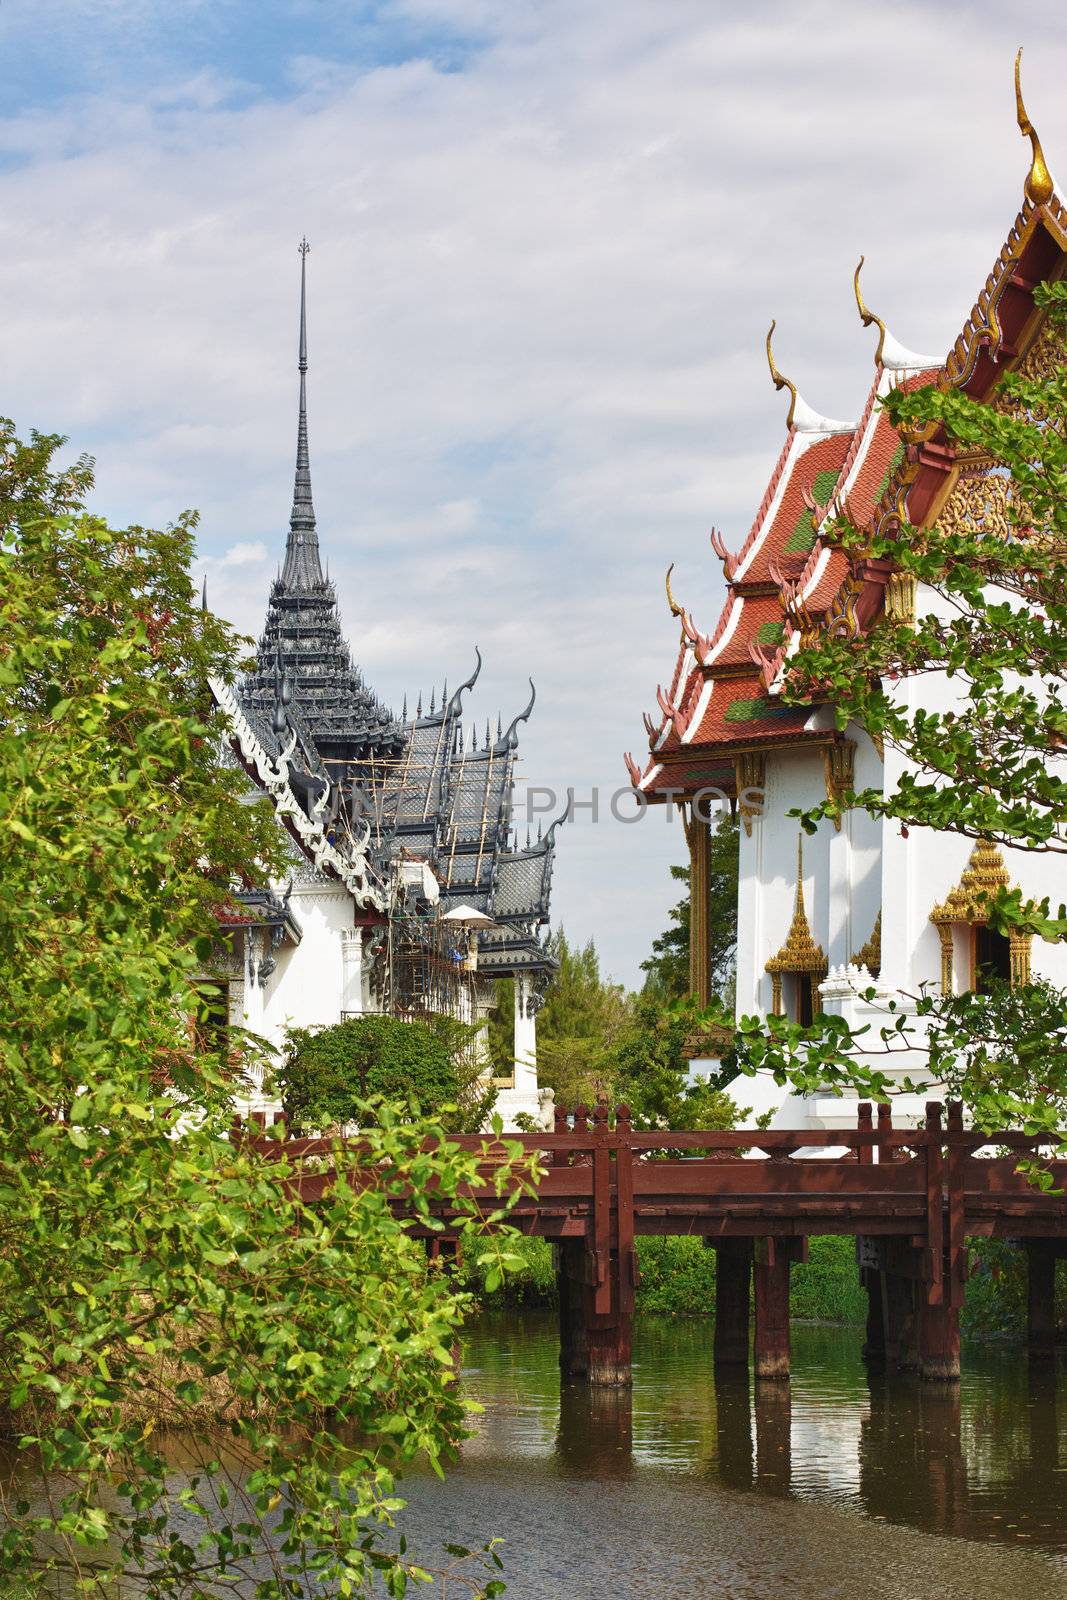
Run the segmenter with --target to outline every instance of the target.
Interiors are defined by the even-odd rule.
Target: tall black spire
[[[301,241],[301,288],[299,345],[299,413],[293,506],[283,568],[270,591],[265,627],[259,643],[257,668],[243,682],[242,697],[245,706],[269,722],[276,700],[276,671],[284,671],[303,729],[312,737],[320,755],[328,762],[357,762],[376,754],[397,754],[404,744],[404,731],[367,685],[352,659],[339,622],[334,587],[322,573],[311,490],[306,411],[306,259],[309,248],[306,239]]]
[[[301,272],[299,343],[299,403],[294,493],[282,580],[287,589],[306,592],[322,585],[323,579],[320,563],[311,485],[308,442],[306,402],[307,347],[306,326],[306,260],[310,247],[305,236],[300,243]]]

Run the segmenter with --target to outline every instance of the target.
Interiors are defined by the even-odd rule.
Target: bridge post
[[[750,1239],[722,1239],[716,1245],[716,1292],[714,1342],[714,1363],[716,1367],[742,1365],[747,1369],[749,1358],[749,1335],[750,1295],[753,1247]]]
[[[807,1239],[771,1237],[755,1241],[755,1317],[754,1364],[756,1379],[788,1381],[790,1374],[790,1332],[789,1309],[790,1267],[794,1259],[805,1260]]]
[[[1055,1357],[1055,1271],[1056,1257],[1054,1245],[1048,1240],[1026,1240],[1027,1273],[1028,1353],[1031,1361],[1046,1361]]]
[[[926,1302],[921,1308],[919,1323],[919,1369],[922,1380],[939,1382],[958,1382],[960,1378],[960,1348],[959,1305],[949,1303],[948,1284],[942,1283],[944,1298],[942,1303],[932,1303],[931,1297],[935,1291],[935,1285],[928,1286]]]
[[[630,1128],[628,1107],[619,1107],[617,1122],[618,1140],[611,1140],[606,1099],[595,1106],[589,1155],[579,1154],[575,1160],[592,1164],[592,1201],[589,1233],[585,1237],[560,1240],[557,1246],[556,1260],[560,1326],[560,1366],[565,1378],[583,1378],[595,1386],[616,1387],[629,1384],[632,1376],[632,1327],[633,1295],[637,1274],[633,1234],[632,1152],[626,1140]],[[588,1133],[587,1108],[578,1106],[574,1120],[575,1133]]]

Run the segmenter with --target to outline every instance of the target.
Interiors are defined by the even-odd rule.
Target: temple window
[[[798,840],[797,879],[792,920],[786,941],[776,955],[767,962],[765,969],[772,979],[772,1013],[779,1016],[786,1015],[802,1026],[810,1025],[819,1010],[818,988],[827,971],[827,961],[824,951],[815,941],[806,913],[803,888],[803,844],[801,836]]]
[[[1009,983],[1011,979],[1010,951],[1008,938],[984,924],[978,924],[973,929],[972,989],[982,995],[998,985]]]
[[[941,994],[955,994],[957,929],[968,936],[963,955],[970,953],[968,979],[970,989],[977,994],[989,993],[997,984],[1009,983],[1013,987],[1030,983],[1031,935],[1015,931],[1006,936],[988,926],[987,903],[1002,889],[1010,888],[1010,878],[1000,849],[989,840],[980,840],[975,846],[959,882],[930,913],[930,920],[937,928],[941,945]]]

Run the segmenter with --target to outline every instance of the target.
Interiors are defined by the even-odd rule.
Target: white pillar
[[[340,1010],[343,1016],[364,1013],[363,973],[363,930],[361,926],[342,929],[342,989]]]
[[[515,1063],[514,1090],[517,1095],[532,1096],[535,1104],[537,1095],[536,1024],[535,1000],[532,981],[527,973],[518,973],[514,981],[514,1047]]]

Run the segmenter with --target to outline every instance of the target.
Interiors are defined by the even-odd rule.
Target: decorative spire
[[[1024,186],[1026,196],[1036,205],[1045,204],[1053,196],[1055,185],[1046,163],[1038,135],[1026,112],[1021,91],[1020,68],[1022,50],[1021,46],[1015,60],[1015,86],[1017,119],[1020,132],[1032,142],[1032,161]]]
[[[306,406],[307,341],[306,334],[306,261],[310,248],[305,237],[298,248],[301,258],[301,282],[298,368],[299,374],[299,404],[294,493],[282,580],[287,589],[308,590],[323,586],[323,578],[320,563],[311,485]]]

